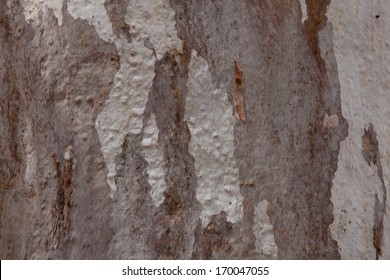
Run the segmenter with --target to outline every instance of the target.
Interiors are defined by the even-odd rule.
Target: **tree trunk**
[[[390,105],[388,76],[390,63],[389,36],[390,10],[387,1],[311,0],[242,0],[189,1],[171,0],[3,0],[0,4],[0,212],[1,216],[0,257],[4,259],[367,259],[390,259],[390,221],[387,196],[390,171]]]

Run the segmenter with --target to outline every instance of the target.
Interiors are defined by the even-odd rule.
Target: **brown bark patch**
[[[72,156],[70,155],[72,147],[70,146],[66,148],[66,149],[64,158],[64,162],[63,173],[61,171],[61,162],[56,154],[52,154],[52,158],[55,165],[56,171],[57,183],[56,190],[57,188],[56,198],[53,203],[52,210],[52,228],[49,233],[49,241],[53,249],[57,248],[62,237],[66,235],[68,231],[69,227],[69,216],[70,208],[73,203],[72,197],[74,192],[74,188],[72,185],[72,170],[74,162]]]
[[[229,242],[232,232],[233,227],[232,223],[228,222],[226,218],[226,213],[223,211],[218,214],[213,216],[211,220],[207,226],[203,230],[202,228],[200,220],[195,230],[195,240],[192,257],[194,259],[220,259],[222,255],[225,258],[229,256],[232,249],[232,247]]]
[[[368,128],[369,129],[364,129],[364,133],[362,137],[362,150],[363,156],[369,166],[370,165],[372,161],[373,164],[377,164],[378,148],[378,142],[376,138],[376,134],[371,123]]]

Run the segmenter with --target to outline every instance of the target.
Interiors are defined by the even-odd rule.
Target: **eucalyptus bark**
[[[0,223],[0,255],[2,259],[343,259],[390,258],[390,246],[385,239],[390,235],[387,193],[390,168],[388,138],[390,121],[387,74],[388,49],[386,32],[390,17],[385,1],[361,4],[350,1],[311,0],[238,1],[228,0],[203,1],[81,0],[3,0],[0,4]]]

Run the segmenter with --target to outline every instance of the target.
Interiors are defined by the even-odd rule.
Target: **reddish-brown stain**
[[[244,77],[243,76],[243,72],[240,68],[237,62],[238,61],[234,61],[234,93],[235,109],[235,113],[238,118],[243,122],[247,121],[246,120],[246,117],[244,105],[243,90],[243,82]]]

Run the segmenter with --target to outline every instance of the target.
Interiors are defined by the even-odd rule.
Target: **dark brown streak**
[[[383,170],[380,158],[379,146],[375,131],[372,123],[370,123],[368,129],[364,129],[364,133],[362,137],[362,153],[368,165],[372,163],[377,166],[377,174],[381,181],[381,186],[383,194],[382,202],[380,202],[377,194],[375,194],[374,216],[373,237],[373,244],[376,250],[376,259],[382,256],[383,234],[383,222],[384,216],[386,212],[387,190],[384,181]]]

